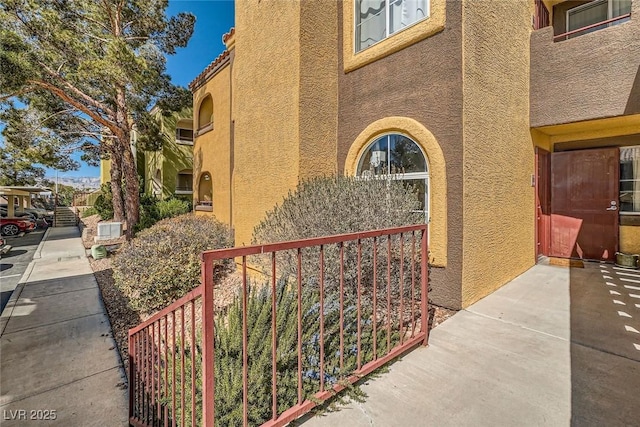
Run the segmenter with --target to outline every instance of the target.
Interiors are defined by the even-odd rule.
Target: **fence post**
[[[202,302],[202,361],[203,365],[202,392],[203,412],[202,425],[209,427],[214,425],[215,416],[214,395],[215,395],[214,388],[215,384],[214,379],[215,372],[214,359],[214,301],[213,278],[213,262],[207,259],[203,253],[201,264],[201,279],[203,287]]]
[[[428,338],[429,334],[428,327],[428,320],[429,316],[428,309],[428,227],[426,224],[422,230],[421,249],[421,329],[425,334],[422,344],[425,347],[428,343]]]

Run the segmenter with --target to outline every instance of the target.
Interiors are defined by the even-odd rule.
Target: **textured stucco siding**
[[[433,134],[443,153],[446,165],[446,236],[447,268],[433,268],[430,276],[432,288],[430,296],[436,304],[459,309],[461,298],[462,232],[462,128],[461,25],[461,2],[457,0],[446,1],[446,25],[444,30],[405,48],[347,73],[340,71],[339,82],[338,132],[338,170],[342,172],[350,149],[360,134],[372,123],[391,117],[405,117],[416,121]],[[340,7],[339,42],[342,46],[345,29],[353,23],[344,21],[344,16]],[[339,70],[343,70],[343,59],[341,55]],[[391,132],[403,129],[386,129]]]
[[[299,170],[299,117],[300,5],[297,1],[277,2],[252,2],[250,8],[241,1],[235,3],[236,33],[234,68],[234,91],[233,116],[235,121],[233,186],[234,198],[233,221],[236,239],[235,245],[250,244],[253,227],[263,218],[265,212],[281,201],[290,189],[297,185]]]
[[[464,106],[463,121],[464,143],[463,179],[464,183],[462,305],[466,307],[492,292],[530,267],[534,264],[534,190],[531,185],[531,176],[534,172],[534,155],[529,126],[529,43],[531,15],[528,0],[494,1],[465,0],[463,4],[463,86]]]
[[[213,212],[207,212],[197,211],[198,214],[213,215],[222,222],[231,225],[231,148],[230,144],[231,138],[231,71],[230,66],[226,65],[204,84],[194,91],[194,103],[196,107],[205,96],[210,95],[213,101],[214,119],[213,129],[195,136],[193,151],[193,163],[194,201],[198,198],[199,182],[202,173],[207,172],[211,173],[213,192]]]
[[[640,254],[640,226],[619,226],[619,239],[620,251],[625,253],[634,254]]]
[[[162,132],[165,139],[162,150],[163,160],[162,168],[163,188],[163,198],[172,197],[176,190],[177,178],[178,172],[193,168],[193,145],[179,144],[176,141],[176,130],[178,121],[182,119],[192,119],[192,109],[189,108],[184,111],[172,114],[171,116],[162,118]]]
[[[548,27],[532,32],[531,39],[531,127],[534,127],[640,113],[640,1],[633,1],[632,6],[632,16],[630,21],[563,41],[553,43],[553,27]]]
[[[337,17],[338,1],[303,1],[300,10],[300,55],[298,59],[300,68],[299,101],[299,180],[321,175],[335,175],[337,171],[336,157],[337,149],[338,93],[338,21]]]

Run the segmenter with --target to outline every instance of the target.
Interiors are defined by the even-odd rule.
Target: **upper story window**
[[[201,132],[212,129],[213,127],[213,104],[211,96],[207,95],[202,101],[198,110],[198,131]]]
[[[640,147],[627,147],[620,149],[620,212],[630,214],[640,214]]]
[[[190,145],[193,144],[193,136],[194,138],[193,129],[193,124],[192,120],[188,119],[182,119],[177,122],[176,127],[176,142],[180,144],[186,144]]]
[[[354,15],[355,23],[355,51],[358,52],[377,43],[393,34],[422,20],[429,17],[429,0],[355,0],[355,11]]]
[[[595,0],[584,4],[580,5],[567,10],[566,15],[566,28],[567,38],[570,38],[585,34],[624,22],[629,19],[627,15],[631,13],[631,0]],[[603,23],[599,25],[596,24]]]

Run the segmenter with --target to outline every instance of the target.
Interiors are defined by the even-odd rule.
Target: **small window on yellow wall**
[[[420,21],[429,17],[429,0],[355,0],[355,11],[354,15],[355,33],[355,51],[358,52],[368,47],[377,43],[395,33]]]
[[[203,100],[200,105],[198,112],[198,131],[202,131],[213,127],[213,105],[211,96],[207,95]]]

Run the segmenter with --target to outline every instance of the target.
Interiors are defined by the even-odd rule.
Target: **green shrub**
[[[272,379],[271,292],[270,287],[264,284],[249,286],[247,307],[248,345],[248,416],[250,425],[260,425],[269,420],[272,414]],[[243,382],[242,377],[242,299],[237,297],[229,307],[215,318],[215,394],[216,424],[227,426],[242,425]],[[297,290],[287,284],[286,280],[280,280],[276,286],[277,374],[278,393],[277,398],[278,414],[297,404],[298,364],[297,339]],[[357,333],[356,308],[353,301],[345,303],[344,318],[344,371],[340,370],[339,306],[334,302],[325,301],[324,360],[324,376],[326,389],[337,383],[346,385],[345,378],[357,368]],[[314,400],[314,394],[319,391],[320,374],[319,297],[305,286],[302,295],[302,365],[303,399]],[[373,359],[373,331],[370,319],[371,311],[363,311],[361,318],[361,336],[360,347],[361,363],[365,364]],[[185,420],[191,420],[191,343],[188,339],[184,343]],[[201,336],[197,337],[195,358],[196,364],[196,422],[201,425],[202,385],[201,356]],[[170,379],[175,374],[177,383],[182,384],[182,345],[179,341],[171,350],[176,356],[174,366],[172,354],[168,359],[167,375]],[[386,330],[379,325],[378,334],[378,356],[383,356],[386,340]],[[398,345],[399,333],[393,332],[390,338],[391,346]],[[182,391],[176,387],[176,401],[182,401]],[[177,408],[176,419],[180,420],[184,414]],[[168,396],[162,401],[171,402],[172,398]]]
[[[191,209],[189,203],[183,199],[173,198],[157,202],[157,206],[158,214],[160,219],[169,218],[188,213]]]
[[[137,232],[150,227],[154,225],[158,220],[162,219],[159,214],[158,207],[159,202],[157,198],[153,196],[145,194],[140,194],[139,211],[139,220],[134,229]]]
[[[100,216],[102,220],[108,220],[113,218],[114,214],[112,198],[112,193],[110,183],[106,183],[101,185],[101,193],[96,199],[94,206],[97,212]]]
[[[83,211],[81,216],[84,218],[94,215],[98,214],[98,212],[96,208],[92,206]]]
[[[200,281],[200,253],[206,250],[228,247],[232,246],[233,242],[230,229],[214,218],[187,214],[173,218],[162,220],[151,227],[138,233],[136,237],[122,247],[113,261],[114,278],[118,287],[129,299],[133,309],[142,312],[153,312],[166,306],[198,285]],[[217,265],[215,279],[219,280],[227,274],[233,266],[233,260],[226,260]]]

